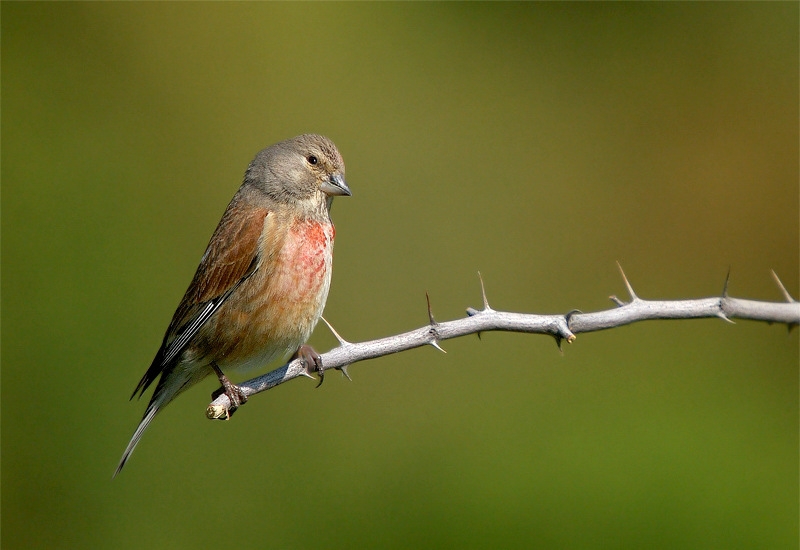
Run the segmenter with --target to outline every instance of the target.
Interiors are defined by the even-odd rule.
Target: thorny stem
[[[722,295],[718,297],[672,301],[651,301],[638,298],[620,265],[619,269],[631,299],[627,303],[614,296],[609,297],[618,307],[604,311],[585,313],[575,310],[563,315],[542,315],[496,311],[489,308],[482,277],[480,277],[484,309],[480,310],[468,308],[466,318],[443,322],[435,322],[427,294],[429,325],[405,333],[366,342],[350,343],[333,331],[341,345],[321,355],[325,369],[339,369],[349,378],[346,368],[353,363],[431,344],[440,350],[439,341],[489,331],[505,331],[549,335],[555,338],[559,348],[562,340],[572,343],[577,334],[609,329],[645,320],[670,319],[692,319],[717,317],[730,322],[734,318],[786,324],[790,329],[800,323],[800,302],[793,299],[775,274],[772,274],[786,301],[782,302],[766,302],[733,298],[727,294],[728,277],[725,282]],[[264,375],[255,378],[238,385],[246,397],[265,391],[294,378],[308,375],[302,361],[294,360]],[[231,405],[229,398],[224,393],[209,404],[206,413],[209,419],[228,419]]]

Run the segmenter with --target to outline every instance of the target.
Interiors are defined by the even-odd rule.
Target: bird
[[[232,411],[248,400],[241,389],[228,379],[225,372],[255,368],[290,355],[305,361],[306,368],[317,372],[321,383],[325,372],[320,355],[306,343],[323,312],[330,286],[335,229],[329,215],[334,196],[352,196],[346,181],[344,161],[333,142],[322,135],[304,134],[260,150],[248,167],[241,185],[230,202],[211,238],[195,274],[174,314],[152,363],[130,397],[140,396],[159,378],[143,416],[120,460],[114,475],[119,474],[157,413],[184,391],[213,373],[222,385],[217,394],[226,393],[232,404]]]

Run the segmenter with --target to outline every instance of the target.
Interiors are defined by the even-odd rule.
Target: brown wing
[[[269,211],[265,208],[253,208],[235,199],[228,208],[213,235],[197,269],[195,275],[173,317],[160,348],[151,365],[137,386],[132,396],[141,395],[163,370],[171,365],[199,330],[213,315],[235,289],[259,268],[259,243]]]

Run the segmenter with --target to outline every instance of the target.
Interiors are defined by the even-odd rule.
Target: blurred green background
[[[445,342],[446,356],[428,347],[352,366],[353,384],[336,375],[317,391],[312,380],[295,381],[255,398],[228,424],[204,420],[212,379],[184,394],[155,420],[121,477],[110,476],[147,403],[127,399],[148,366],[217,222],[255,152],[269,144],[307,131],[327,134],[341,149],[354,197],[335,201],[337,238],[334,278],[325,316],[351,342],[381,337],[424,325],[426,290],[438,320],[457,318],[481,303],[477,271],[481,270],[493,308],[538,313],[609,309],[608,295],[625,293],[614,262],[619,260],[642,298],[677,299],[719,295],[729,266],[733,296],[781,301],[770,268],[799,296],[798,3],[629,4],[2,3],[2,548],[190,548],[232,545],[243,548],[621,548],[797,548],[798,540],[798,335],[782,326],[713,320],[645,323],[581,336],[560,355],[549,337],[496,333]],[[322,325],[311,341],[322,352],[336,343]]]

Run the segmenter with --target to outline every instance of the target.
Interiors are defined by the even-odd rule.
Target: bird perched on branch
[[[155,390],[143,417],[124,452],[114,475],[120,472],[156,413],[186,389],[214,372],[235,409],[247,400],[243,392],[226,378],[225,371],[261,366],[292,353],[304,360],[308,369],[317,371],[322,382],[324,370],[319,354],[305,344],[323,311],[330,285],[335,230],[330,218],[330,208],[334,196],[352,195],[344,179],[345,169],[341,155],[329,138],[308,133],[274,145],[259,152],[246,171],[243,182],[228,206],[210,241],[192,281],[176,310],[155,358],[132,394],[141,396],[158,377]]]

